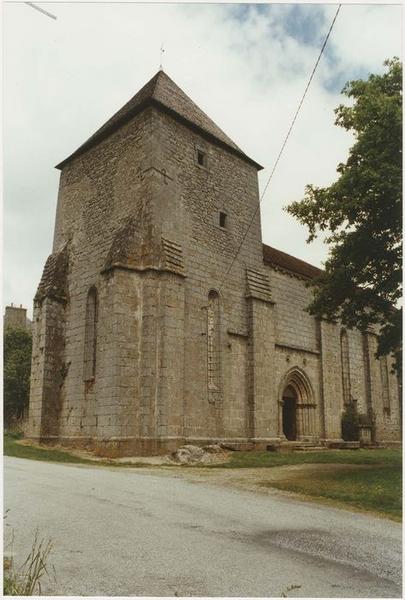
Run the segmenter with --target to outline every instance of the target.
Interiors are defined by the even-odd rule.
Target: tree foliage
[[[32,340],[32,336],[28,331],[18,328],[6,328],[4,335],[4,421],[6,426],[11,424],[13,421],[22,419],[25,415],[28,406],[31,364]]]
[[[396,358],[397,369],[401,363],[400,356],[402,312],[397,308],[402,292],[401,236],[402,232],[402,66],[398,59],[385,61],[385,72],[380,75],[371,74],[367,80],[349,81],[341,92],[353,101],[350,106],[341,105],[335,110],[336,124],[353,133],[355,140],[346,162],[337,166],[338,180],[329,187],[324,188],[308,185],[303,199],[288,206],[287,211],[309,228],[309,243],[322,231],[329,232],[325,240],[329,245],[329,253],[323,274],[313,282],[314,288],[313,300],[308,308],[310,313],[321,318],[340,319],[345,325],[363,330],[376,324],[378,332],[378,356],[393,353]]]

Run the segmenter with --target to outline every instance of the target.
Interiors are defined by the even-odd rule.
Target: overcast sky
[[[336,10],[335,5],[279,4],[191,4],[37,3],[58,17],[54,21],[23,3],[3,3],[4,58],[4,202],[3,303],[24,304],[32,315],[32,303],[45,261],[51,250],[59,176],[54,166],[69,155],[146,83],[159,70],[160,48],[164,42],[163,67],[169,76],[252,158],[266,167],[260,174],[261,190],[267,180]],[[306,184],[327,185],[336,180],[336,165],[345,160],[352,140],[349,134],[334,125],[334,109],[344,98],[339,94],[346,80],[368,76],[372,72],[382,72],[384,59],[395,56],[401,57],[402,8],[394,5],[343,5],[327,47],[288,144],[262,204],[262,225],[264,242],[320,267],[328,252],[320,241],[306,245],[307,231],[283,211],[283,207],[302,198]]]

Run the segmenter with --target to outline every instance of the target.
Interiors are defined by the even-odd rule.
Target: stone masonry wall
[[[310,302],[311,292],[305,285],[304,279],[266,265],[274,301],[275,325],[276,336],[275,343],[275,383],[279,401],[286,374],[293,367],[299,368],[306,374],[312,387],[317,407],[318,436],[322,439],[339,439],[341,435],[340,423],[344,408],[343,403],[342,370],[340,338],[342,327],[339,323],[318,322],[304,310]],[[388,357],[390,411],[383,411],[383,394],[380,363],[375,357],[376,345],[375,336],[369,335],[368,347],[365,351],[363,335],[358,330],[347,330],[350,371],[350,396],[357,401],[358,412],[363,415],[368,415],[371,411],[375,414],[376,441],[395,441],[400,439],[400,409],[397,377],[391,373],[392,358]],[[371,379],[368,384],[368,372],[367,359],[369,363]]]
[[[136,398],[135,383],[138,379],[138,363],[134,360],[137,322],[136,316],[142,290],[134,275],[114,274],[110,277],[102,273],[115,233],[132,215],[143,229],[151,228],[148,212],[151,182],[141,174],[150,167],[151,154],[150,150],[151,124],[150,112],[145,111],[114,134],[65,166],[61,175],[54,239],[54,251],[70,239],[69,303],[66,310],[66,328],[65,361],[70,367],[64,384],[65,398],[61,416],[61,437],[87,440],[97,437],[102,439],[136,434]],[[94,382],[83,382],[84,335],[87,292],[94,285],[98,293],[98,311],[96,376]]]
[[[272,297],[275,302],[276,343],[282,346],[289,347],[294,347],[314,351],[318,350],[315,319],[305,311],[311,299],[311,291],[305,285],[305,280],[300,279],[296,276],[287,274],[266,265],[269,275],[272,293]]]
[[[108,441],[124,442],[132,438],[213,438],[227,436],[246,437],[246,394],[232,394],[232,368],[228,329],[246,337],[248,328],[246,301],[246,266],[262,268],[262,254],[259,214],[255,220],[241,253],[225,283],[224,276],[258,201],[256,167],[208,142],[169,116],[149,108],[111,136],[65,166],[61,176],[54,240],[54,253],[69,241],[69,302],[66,308],[66,332],[64,360],[68,367],[63,386],[63,403],[60,414],[60,435],[62,440],[101,446]],[[115,234],[131,217],[138,220],[140,230],[157,244],[162,236],[179,245],[183,251],[186,280],[154,274],[115,269],[105,272],[104,268]],[[213,405],[207,401],[207,301],[210,288],[220,292],[220,339],[221,388],[218,400]],[[98,307],[96,369],[94,381],[83,381],[84,336],[87,294],[92,285],[97,289]],[[206,168],[197,164],[196,149],[202,149],[207,155]],[[239,356],[245,366],[246,390],[248,378],[247,349]],[[219,211],[226,212],[226,229],[219,226]]]
[[[282,436],[281,403],[283,391],[288,383],[288,374],[295,370],[302,373],[308,380],[314,405],[310,410],[310,422],[304,429],[308,436],[315,436],[321,439],[324,435],[324,413],[322,379],[322,370],[320,344],[316,321],[305,309],[309,304],[311,297],[311,291],[306,287],[304,279],[266,264],[266,270],[269,276],[272,297],[275,302],[274,309],[275,333],[275,368],[274,372],[275,384],[275,391],[274,408],[277,412],[277,422],[278,434]]]
[[[155,452],[184,443],[221,439],[247,442],[251,438],[276,441],[282,434],[281,407],[282,393],[290,372],[302,380],[308,403],[301,410],[301,425],[313,438],[339,439],[343,402],[339,324],[318,322],[305,311],[311,296],[302,279],[264,264],[259,210],[230,273],[228,269],[258,205],[257,167],[213,143],[157,108],[147,108],[107,138],[66,164],[61,175],[53,249],[55,257],[63,247],[69,254],[66,303],[56,308],[45,298],[43,308],[36,308],[30,412],[30,435],[58,436],[66,443],[89,445],[101,454]],[[369,340],[366,363],[364,340],[359,332],[348,332],[352,392],[361,412],[367,412],[371,401],[376,415],[377,439],[399,439],[399,402],[395,378],[389,375],[391,411],[388,417],[382,406],[380,366],[371,356],[374,340]],[[84,381],[84,340],[87,294],[92,285],[97,289],[98,312],[95,379]],[[219,294],[215,338],[216,391],[208,393],[208,298],[211,290]],[[268,274],[271,299],[247,294],[247,268],[260,288]],[[44,389],[52,377],[52,359],[63,376],[53,382],[54,387],[44,403]],[[40,354],[51,335],[57,336],[57,356]],[[56,413],[54,424],[42,417]],[[198,151],[205,155],[202,166],[197,159]],[[225,214],[225,226],[221,226],[220,213]]]
[[[384,394],[382,384],[381,368],[380,361],[375,358],[377,347],[377,336],[370,331],[367,335],[367,343],[370,367],[370,372],[369,391],[370,395],[375,427],[375,440],[379,442],[386,443],[399,442],[401,438],[401,425],[400,402],[398,381],[395,375],[391,373],[393,361],[391,357],[387,357],[388,377],[389,391],[388,389],[389,412],[385,412],[384,407]]]
[[[228,347],[235,340],[231,330],[242,338],[248,331],[246,299],[246,267],[263,268],[259,213],[255,218],[242,250],[229,275],[225,277],[226,272],[257,206],[258,194],[256,168],[238,157],[211,143],[165,114],[153,111],[155,168],[166,174],[166,184],[155,190],[156,221],[163,235],[182,245],[185,271],[185,316],[184,436],[191,439],[206,439],[227,436],[246,436],[246,397],[240,391],[236,397],[232,377],[232,353]],[[212,288],[220,293],[220,340],[221,392],[216,403],[208,403],[207,382],[207,318],[208,294]],[[206,154],[206,167],[197,163],[197,148]],[[219,222],[219,211],[226,213],[226,228],[221,228]],[[245,351],[240,349],[239,362],[245,363]]]

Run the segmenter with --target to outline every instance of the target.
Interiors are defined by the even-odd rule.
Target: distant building
[[[14,306],[12,302],[10,306],[6,306],[5,311],[3,318],[3,327],[5,331],[8,328],[19,328],[26,329],[31,331],[32,322],[27,318],[27,309],[22,307],[22,305],[18,306]]]
[[[320,273],[320,269],[262,243],[257,172],[262,167],[249,157],[204,114],[162,70],[78,150],[57,166],[61,172],[53,251],[47,261],[34,301],[33,350],[28,437],[45,442],[92,447],[102,454],[152,453],[170,451],[185,443],[205,444],[220,440],[239,448],[263,448],[301,443],[330,446],[342,444],[341,420],[346,408],[355,402],[361,421],[362,443],[399,443],[402,436],[398,382],[391,370],[393,357],[374,358],[378,340],[375,331],[346,330],[341,324],[313,318],[306,310],[312,296],[305,284]]]

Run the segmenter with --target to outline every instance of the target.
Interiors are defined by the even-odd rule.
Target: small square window
[[[226,227],[227,215],[225,212],[220,212],[219,215],[219,224],[221,228],[225,228]]]
[[[197,150],[197,160],[198,164],[202,166],[206,166],[206,155],[203,151],[199,150]]]

